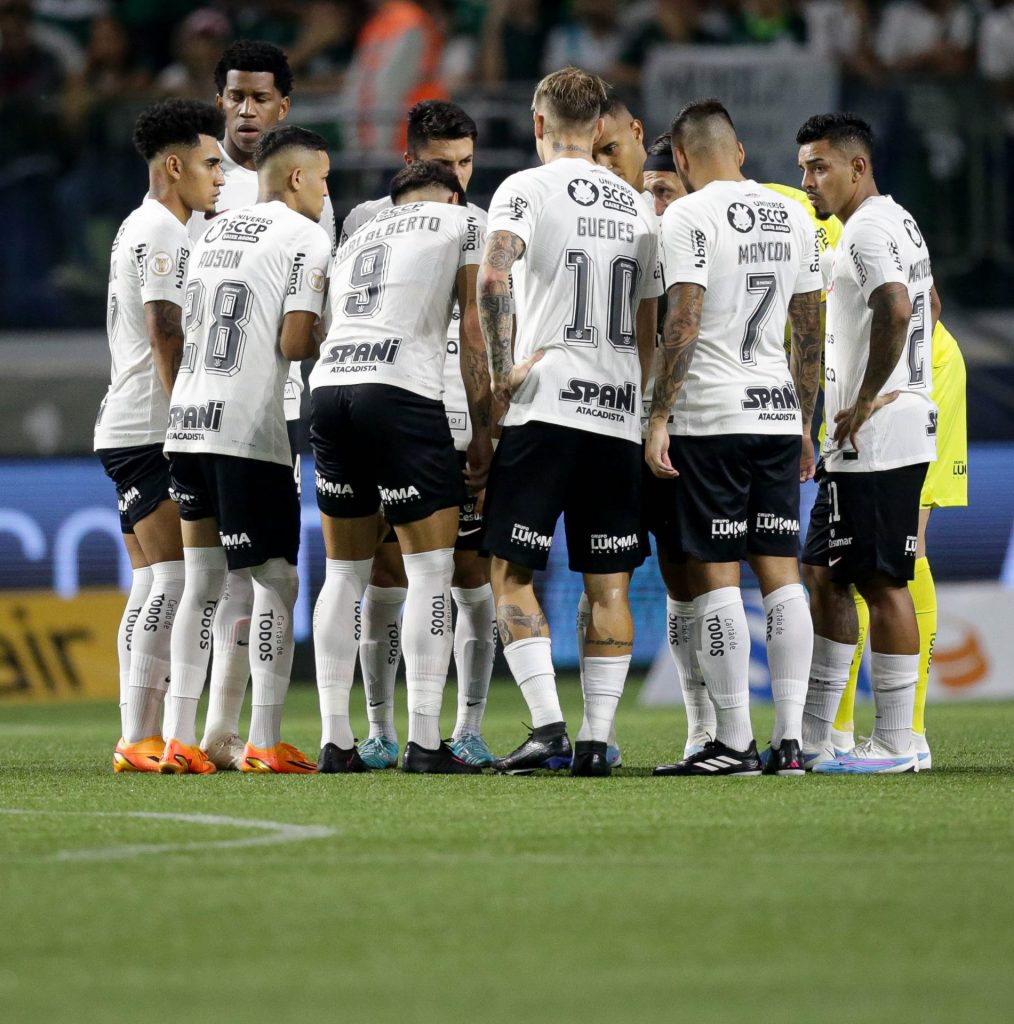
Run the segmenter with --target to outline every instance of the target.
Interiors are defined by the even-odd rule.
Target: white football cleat
[[[210,761],[220,770],[226,771],[233,770],[243,770],[245,743],[237,734],[226,734],[211,739],[208,743],[202,742],[201,747]]]
[[[804,744],[802,748],[802,759],[804,771],[814,771],[817,765],[833,761],[840,753],[835,749],[832,741],[828,740],[825,744],[815,747]]]
[[[833,748],[835,756],[841,756],[851,752],[856,745],[853,731],[840,731],[832,728],[830,735],[830,742]]]
[[[813,772],[820,774],[889,774],[918,772],[920,768],[917,754],[914,745],[910,745],[907,751],[899,752],[891,750],[873,738],[863,739],[851,752],[814,765]]]
[[[713,737],[705,731],[701,730],[689,734],[684,748],[683,755],[684,760],[694,755],[702,752],[706,744],[712,741]]]
[[[917,753],[919,766],[919,771],[927,771],[932,769],[932,757],[926,734],[913,731],[913,745]]]

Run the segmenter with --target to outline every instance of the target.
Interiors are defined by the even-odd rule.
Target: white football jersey
[[[185,225],[160,202],[148,197],[124,220],[116,236],[111,253],[107,311],[107,331],[111,357],[111,383],[99,409],[94,432],[94,449],[148,445],[164,442],[169,400],[156,371],[145,319],[145,303],[162,299],[184,307],[190,244]]]
[[[331,327],[310,377],[310,388],[375,382],[392,385],[438,401],[442,400],[448,330],[455,298],[458,269],[480,263],[484,238],[480,220],[470,209],[438,202],[418,202],[389,207],[362,226],[338,250],[330,280]]]
[[[251,206],[257,203],[259,189],[257,170],[244,167],[231,159],[222,145],[222,169],[225,180],[220,192],[215,215],[196,212],[191,217],[188,228],[192,242],[196,243],[214,220],[228,212]],[[303,381],[300,363],[294,361],[290,368],[285,397],[286,420],[299,420]],[[330,196],[326,196],[319,224],[330,238],[332,256],[336,249],[336,224],[334,210]]]
[[[526,250],[511,270],[517,317],[514,358],[517,363],[541,349],[545,354],[512,397],[503,425],[514,426],[536,420],[640,442],[641,380],[634,321],[640,301],[661,294],[657,231],[640,194],[606,169],[580,159],[564,158],[509,176],[496,191],[489,211],[488,232],[508,231],[524,240]]]
[[[331,246],[323,228],[275,200],[234,211],[216,220],[193,250],[184,308],[187,344],[173,393],[164,450],[215,453],[292,465],[283,404],[290,362],[281,355],[279,340],[283,317],[294,310],[322,314]]]
[[[661,343],[666,305],[666,285],[664,271],[664,263],[661,267],[661,289],[658,303],[657,326],[652,364],[648,378],[643,384],[642,395],[641,433],[643,439],[647,436],[654,385],[654,363]],[[662,249],[661,236],[661,217],[654,213],[654,197],[650,191],[645,191],[641,193],[645,201],[647,209],[657,228],[659,236],[659,253]],[[674,419],[671,414],[668,421],[670,432],[674,432]]]
[[[889,196],[869,197],[845,223],[841,239],[832,255],[826,302],[827,320],[825,343],[825,392],[827,432],[823,453],[827,468],[834,472],[873,472],[936,460],[937,408],[932,400],[932,321],[930,292],[934,282],[927,245],[913,217]],[[854,404],[867,367],[873,314],[868,303],[873,291],[887,283],[905,284],[913,308],[907,344],[898,362],[880,393],[901,392],[896,400],[873,413],[857,434],[858,454],[847,441],[839,450],[832,438],[836,413]]]
[[[456,449],[464,452],[471,440],[472,432],[466,393],[460,369],[460,310],[456,300],[447,334],[447,349],[444,367],[444,389],[443,400],[448,421]],[[379,212],[391,208],[393,201],[388,197],[361,203],[350,212],[343,222],[341,236],[341,245],[364,224],[373,219]],[[483,233],[486,226],[486,211],[468,202],[467,208],[477,219]]]
[[[802,418],[784,347],[785,324],[792,295],[821,290],[818,242],[813,223],[798,203],[751,181],[716,181],[670,204],[662,219],[663,260],[668,288],[683,282],[705,286],[699,337],[687,377],[674,407],[675,433],[694,436],[726,434],[801,434]]]

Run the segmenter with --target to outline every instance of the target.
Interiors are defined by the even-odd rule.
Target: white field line
[[[42,859],[59,862],[112,860],[147,855],[213,849],[231,849],[257,847],[329,837],[336,834],[336,828],[319,825],[299,825],[265,820],[237,818],[217,815],[134,811],[115,812],[36,810],[13,808],[0,808],[0,814],[25,815],[58,815],[67,814],[110,818],[119,817],[180,822],[193,825],[261,830],[264,834],[233,839],[152,844],[133,844],[100,848],[57,851]]]

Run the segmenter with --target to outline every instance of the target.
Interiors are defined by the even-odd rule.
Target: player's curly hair
[[[417,103],[409,110],[407,120],[407,146],[409,153],[414,154],[427,142],[435,140],[454,140],[469,138],[474,142],[478,135],[476,123],[459,105],[448,101],[431,99]]]
[[[647,148],[647,152],[649,156],[658,156],[671,155],[672,147],[672,137],[670,132],[665,132],[655,137],[650,143]]]
[[[329,148],[327,140],[317,133],[295,125],[279,124],[263,132],[258,139],[253,152],[254,165],[258,169],[275,154],[285,149],[296,148],[318,151],[325,151]]]
[[[458,196],[459,204],[464,204],[465,196],[457,177],[447,166],[436,161],[417,161],[401,169],[392,179],[389,192],[392,202],[397,203],[400,198],[407,193],[431,186],[444,186],[453,194]]]
[[[826,140],[837,149],[859,147],[869,157],[873,155],[874,133],[870,124],[853,113],[830,113],[812,116],[801,126],[796,135],[796,144],[801,145]]]
[[[248,40],[239,40],[228,47],[223,53],[215,69],[214,78],[218,94],[222,95],[225,88],[227,75],[230,70],[253,72],[268,72],[273,75],[275,85],[283,97],[289,96],[293,87],[293,76],[286,54],[278,47],[268,42]]]
[[[143,111],[137,120],[133,134],[133,144],[145,161],[149,161],[170,146],[186,146],[192,148],[198,145],[200,135],[207,135],[221,140],[225,129],[224,114],[214,106],[203,102],[185,99],[171,98],[157,103]]]

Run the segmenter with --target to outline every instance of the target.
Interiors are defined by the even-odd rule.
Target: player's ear
[[[737,140],[737,158],[738,166],[742,167],[745,161],[745,151],[741,142]]]
[[[868,165],[866,158],[860,154],[852,158],[852,180],[856,181],[863,176],[866,172]]]
[[[644,133],[643,123],[638,119],[636,118],[631,121],[631,129],[635,139],[638,143],[643,141]]]
[[[406,150],[403,154],[403,161],[406,166],[410,166],[414,161],[412,156],[410,152]]]
[[[286,96],[282,98],[279,108],[278,120],[281,121],[285,119],[289,111],[291,104],[291,100],[289,96]]]
[[[301,166],[295,166],[291,171],[289,177],[289,185],[292,192],[297,192],[301,189],[303,182],[303,170]]]
[[[593,141],[593,147],[601,138],[604,131],[604,118],[600,117],[596,120]]]
[[[169,153],[164,160],[164,166],[168,175],[172,181],[177,181],[182,177],[183,163],[178,154],[174,153]]]
[[[221,94],[216,95],[215,103],[218,110],[224,110],[224,102],[223,98]]]

